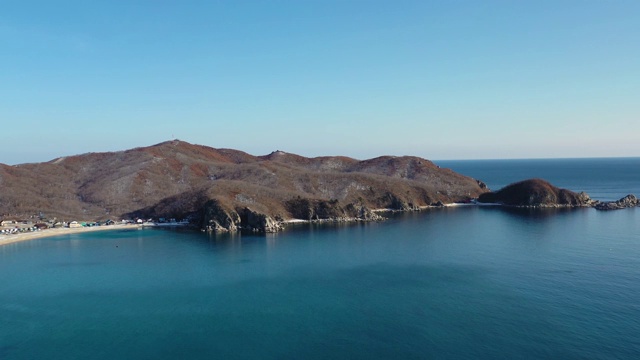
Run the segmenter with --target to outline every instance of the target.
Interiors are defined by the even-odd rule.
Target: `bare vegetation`
[[[485,192],[475,180],[446,169],[441,169],[427,160],[415,157],[383,157],[362,161],[344,157],[328,157],[308,158],[279,151],[265,156],[253,156],[237,150],[212,148],[188,143],[176,140],[120,152],[86,154],[61,158],[44,163],[9,166],[0,164],[0,214],[1,218],[24,217],[42,214],[50,218],[98,220],[107,218],[156,216],[181,217],[199,212],[207,202],[215,201],[215,206],[228,210],[249,209],[280,219],[341,216],[378,208],[411,209],[440,202],[447,203],[470,200]]]
[[[496,192],[489,192],[482,194],[479,198],[479,202],[492,203],[498,203],[509,206],[532,207],[569,207],[590,206],[594,204],[587,194],[583,193],[576,193],[566,189],[561,189],[542,179],[529,179],[508,185]]]

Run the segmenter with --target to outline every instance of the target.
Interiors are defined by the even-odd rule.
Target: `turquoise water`
[[[384,222],[341,226],[300,225],[275,235],[210,236],[195,232],[146,229],[70,235],[0,246],[0,359],[133,358],[137,359],[214,358],[408,359],[417,358],[483,358],[640,359],[640,208],[601,213],[592,209],[519,211],[490,207],[461,207],[398,215]]]

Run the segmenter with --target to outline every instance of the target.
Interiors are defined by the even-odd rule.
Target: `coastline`
[[[98,231],[103,231],[129,229],[160,226],[158,225],[148,226],[137,224],[113,224],[115,225],[87,227],[46,229],[37,231],[0,236],[0,246],[26,241],[56,236]],[[546,205],[510,205],[499,203],[486,203],[474,202],[472,203],[450,203],[439,206],[420,206],[414,210],[398,210],[381,208],[370,210],[374,213],[420,211],[431,209],[451,207],[490,207],[525,208],[597,208],[594,204],[580,205],[562,205],[558,204]],[[346,222],[371,221],[355,218],[347,218],[345,219],[320,219],[316,220],[292,219],[281,221],[282,225],[306,223],[325,222]]]
[[[20,242],[56,236],[80,233],[100,231],[131,229],[137,228],[138,226],[134,224],[113,224],[115,225],[89,227],[69,228],[62,228],[48,229],[31,232],[0,236],[0,246]]]

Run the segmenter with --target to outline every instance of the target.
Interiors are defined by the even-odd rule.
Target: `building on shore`
[[[13,226],[17,223],[16,222],[15,220],[2,220],[4,221],[0,221],[0,226],[4,227],[7,226]]]
[[[82,227],[82,225],[76,221],[73,221],[69,223],[69,228],[78,228]]]

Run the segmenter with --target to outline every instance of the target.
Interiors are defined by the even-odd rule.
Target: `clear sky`
[[[0,163],[44,162],[59,156],[91,152],[122,150],[177,138],[197,144],[238,149],[258,156],[278,149],[307,156],[334,155],[368,158],[380,155],[414,155],[435,159],[640,156],[640,1],[565,0],[505,1],[372,1],[293,0],[289,1],[134,1],[44,1],[12,0],[0,3]]]

